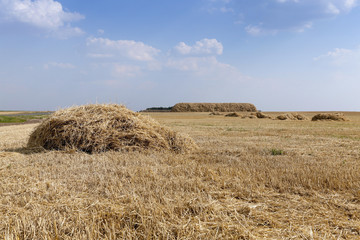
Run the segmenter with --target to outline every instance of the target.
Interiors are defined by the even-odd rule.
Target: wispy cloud
[[[74,65],[69,63],[55,62],[50,62],[45,64],[44,63],[44,68],[47,69],[53,68],[70,69],[74,69],[77,67]]]
[[[256,36],[260,35],[264,33],[264,31],[261,27],[260,25],[255,26],[253,25],[249,25],[245,27],[245,31],[249,34],[255,36]]]
[[[86,18],[80,13],[64,11],[61,3],[53,0],[0,0],[0,14],[3,20],[10,22],[18,22],[30,25],[47,31],[58,37],[63,38],[80,35],[84,33],[81,29],[70,25],[71,22],[77,21]]]
[[[222,43],[215,39],[210,39],[206,38],[195,42],[193,45],[189,45],[184,42],[179,43],[169,51],[156,49],[155,47],[139,42],[131,40],[115,40],[100,38],[88,38],[87,43],[89,52],[87,57],[91,57],[95,63],[97,71],[104,71],[112,74],[107,78],[117,78],[122,79],[149,76],[163,72],[176,76],[185,74],[189,79],[193,78],[208,79],[223,79],[224,76],[235,81],[244,78],[234,66],[218,61],[217,57],[223,53],[223,47]]]
[[[336,48],[326,53],[321,55],[314,58],[314,63],[317,68],[324,69],[324,74],[329,84],[336,84],[337,86],[334,90],[338,95],[347,98],[352,98],[354,102],[358,101],[358,96],[357,92],[359,84],[358,77],[360,74],[360,46],[350,49],[346,48]],[[341,89],[346,89],[344,93],[340,93]],[[351,107],[354,104],[350,104]]]
[[[161,51],[151,46],[147,45],[142,42],[138,42],[131,40],[113,40],[105,38],[96,38],[92,37],[87,39],[87,45],[91,52],[89,56],[108,56],[112,55],[116,57],[123,57],[139,61],[152,61],[156,55]]]
[[[174,69],[187,72],[192,72],[198,75],[211,75],[215,72],[225,72],[236,71],[236,68],[228,64],[222,63],[217,60],[215,56],[210,56],[208,57],[194,57],[174,58],[170,58],[167,60],[166,67],[171,68],[169,69]]]
[[[314,61],[319,61],[332,64],[333,65],[339,67],[343,67],[355,69],[359,69],[360,63],[360,47],[353,49],[337,48],[322,55],[318,56],[314,58]]]
[[[141,74],[141,67],[139,66],[133,65],[129,65],[115,64],[113,69],[113,73],[115,76],[116,77],[135,77]]]
[[[87,56],[91,58],[110,58],[114,57],[114,55],[109,53],[88,53]]]
[[[105,30],[101,29],[98,29],[97,32],[97,34],[102,35],[105,33]]]
[[[359,1],[357,0],[345,0],[344,5],[347,9],[351,9],[357,6]]]
[[[208,39],[206,38],[196,42],[194,45],[190,46],[183,42],[180,42],[175,48],[176,51],[181,54],[186,55],[191,55],[208,54],[213,55],[211,54],[220,55],[223,53],[223,45],[215,39]]]
[[[338,58],[351,55],[354,53],[354,50],[347,49],[341,48],[336,48],[332,51],[330,51],[325,54],[319,56],[314,58],[315,61],[328,58]]]
[[[316,1],[312,0],[269,0],[247,1],[232,1],[208,0],[207,3],[208,9],[213,10],[211,12],[220,11],[224,13],[231,12],[232,16],[236,16],[233,22],[244,27],[244,31],[253,36],[266,35],[272,35],[283,31],[298,32],[303,32],[313,27],[315,22],[321,19],[332,18],[342,14],[346,14],[358,6],[359,0],[320,0]]]

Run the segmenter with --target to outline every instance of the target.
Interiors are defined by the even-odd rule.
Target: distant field
[[[351,121],[341,122],[325,121],[321,122],[260,119],[227,118],[223,116],[211,116],[207,113],[146,113],[165,125],[191,136],[201,148],[192,154],[179,155],[170,153],[120,153],[112,152],[90,155],[84,153],[51,151],[39,152],[25,148],[28,137],[36,125],[0,126],[0,235],[7,239],[360,239],[360,112],[343,113]],[[303,114],[310,118],[317,113],[307,112]],[[274,117],[281,113],[267,113]]]
[[[30,123],[40,119],[46,118],[51,112],[26,112],[6,111],[0,111],[0,127],[1,125],[12,124],[16,124],[30,122]]]
[[[25,112],[23,112],[9,111],[0,111],[0,115],[16,114],[20,114]]]

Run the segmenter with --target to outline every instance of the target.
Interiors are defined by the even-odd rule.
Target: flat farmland
[[[0,111],[0,115],[7,115],[12,114],[10,115],[15,114],[21,114],[25,112],[13,111]]]
[[[146,113],[162,124],[192,137],[200,148],[189,154],[179,154],[164,152],[128,153],[110,152],[95,154],[60,151],[36,151],[26,148],[28,137],[38,124],[0,126],[0,238],[9,239],[360,239],[360,112],[345,112],[345,116],[350,121],[303,121],[260,119],[244,119],[237,117],[211,116],[207,113]],[[303,114],[310,118],[317,113],[307,112]],[[282,113],[267,113],[273,117]]]

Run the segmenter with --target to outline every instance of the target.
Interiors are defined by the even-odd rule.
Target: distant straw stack
[[[285,113],[287,114],[283,114],[276,117],[276,119],[281,120],[307,120],[309,119],[305,116],[301,114],[295,113]]]
[[[348,121],[344,116],[342,113],[323,113],[315,115],[312,119],[312,121],[326,120],[337,121]]]
[[[173,112],[256,112],[257,110],[255,106],[253,104],[249,103],[178,103],[173,106],[171,110]]]

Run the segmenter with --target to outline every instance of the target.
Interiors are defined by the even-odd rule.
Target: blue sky
[[[178,102],[251,102],[263,111],[325,111],[329,110],[360,111],[360,80],[360,10],[358,0],[183,0],[105,0],[101,1],[87,0],[0,0],[0,110],[54,110],[64,107],[89,103],[122,103],[134,110],[157,106],[171,106]]]

